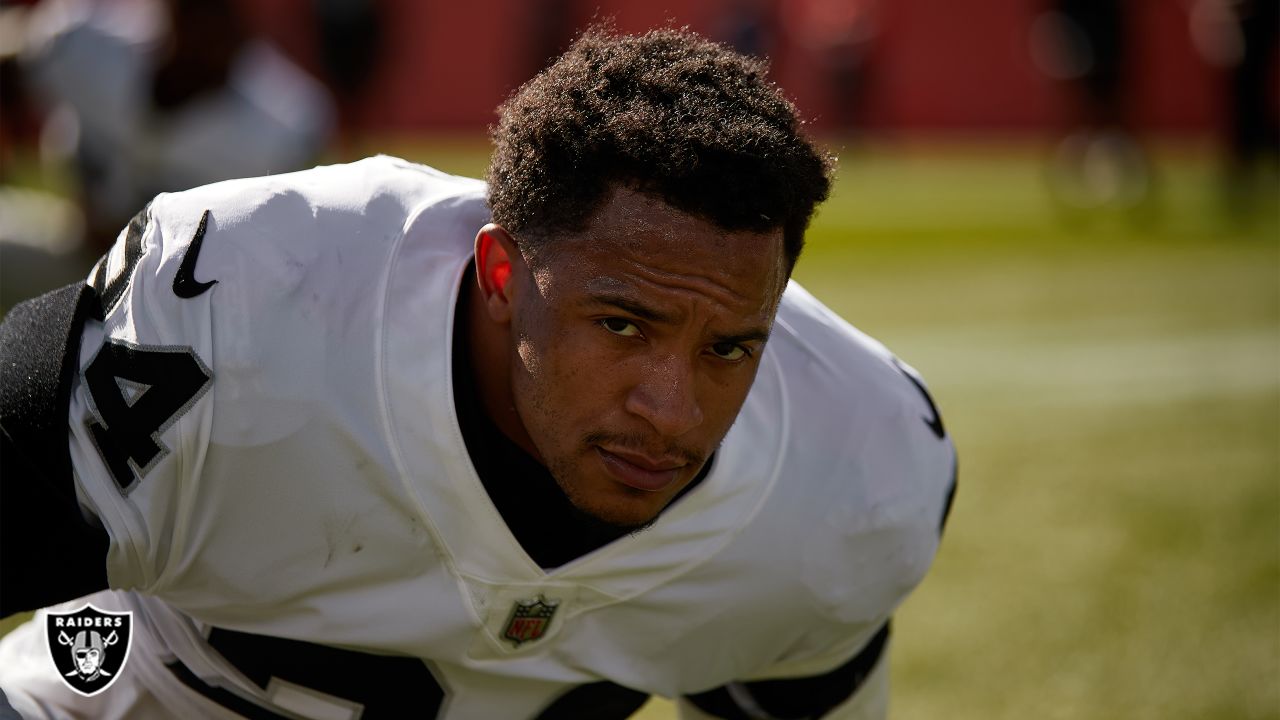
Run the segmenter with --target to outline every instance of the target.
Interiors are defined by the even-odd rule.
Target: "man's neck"
[[[536,460],[542,463],[542,458],[525,428],[516,408],[511,388],[512,346],[509,324],[495,323],[488,315],[484,305],[485,299],[478,285],[473,264],[467,271],[459,298],[459,317],[465,317],[466,322],[468,358],[477,395],[484,412],[492,423],[509,439]]]

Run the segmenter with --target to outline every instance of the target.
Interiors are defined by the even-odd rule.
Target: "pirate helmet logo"
[[[127,661],[131,645],[132,612],[117,612],[105,611],[89,604],[73,612],[49,611],[46,616],[46,629],[51,658],[59,675],[67,686],[78,694],[88,697],[101,693],[113,684]]]

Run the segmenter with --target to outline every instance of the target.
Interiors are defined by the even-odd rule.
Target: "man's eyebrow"
[[[752,328],[740,333],[735,333],[730,335],[718,336],[713,339],[716,344],[722,343],[741,344],[752,342],[757,342],[764,343],[769,339],[770,332],[767,328]]]
[[[590,294],[585,302],[594,305],[606,305],[615,307],[647,322],[672,324],[678,321],[673,315],[646,305],[629,296],[603,291]],[[736,333],[715,336],[712,342],[739,344],[751,342],[766,342],[770,334],[769,327],[752,327]]]
[[[677,319],[671,314],[646,305],[628,296],[603,291],[593,293],[587,297],[587,302],[598,305],[609,305],[620,309],[639,318],[650,322],[672,324]]]

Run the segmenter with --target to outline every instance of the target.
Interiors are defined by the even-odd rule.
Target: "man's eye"
[[[746,348],[740,345],[732,343],[718,343],[711,346],[712,353],[723,360],[736,361],[741,360],[749,354]]]
[[[633,323],[621,318],[612,317],[602,320],[601,325],[610,332],[617,335],[627,337],[631,337],[639,335],[639,328]]]

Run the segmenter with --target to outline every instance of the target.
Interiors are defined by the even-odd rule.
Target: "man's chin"
[[[608,478],[566,472],[562,474],[552,469],[552,476],[570,503],[576,516],[588,527],[615,535],[640,532],[653,525],[665,505],[656,494],[627,487]]]
[[[659,513],[646,508],[630,507],[612,503],[592,503],[582,498],[569,497],[575,514],[585,525],[612,533],[636,534],[650,528],[656,521]]]

